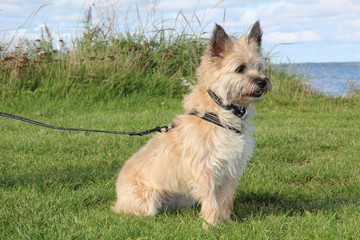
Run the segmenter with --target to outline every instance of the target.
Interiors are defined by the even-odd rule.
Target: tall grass
[[[145,34],[146,28],[141,31],[117,33],[113,23],[99,22],[93,23],[93,11],[90,7],[85,13],[83,31],[80,37],[73,39],[73,47],[69,50],[64,41],[60,39],[61,49],[55,49],[51,30],[46,25],[40,38],[34,41],[28,40],[18,43],[14,51],[3,53],[1,59],[0,72],[0,97],[4,99],[25,94],[37,94],[60,98],[72,95],[86,94],[96,98],[103,99],[129,95],[136,93],[171,96],[182,94],[187,90],[186,82],[193,81],[195,77],[195,70],[204,47],[203,39],[184,32],[180,34],[166,34],[164,29],[152,30],[150,34]]]
[[[156,19],[156,0],[154,5],[150,5],[147,16],[141,17],[139,11],[136,25],[126,24],[121,30],[116,9],[111,3],[107,8],[102,7],[101,10],[91,7],[85,11],[82,32],[69,43],[59,40],[60,49],[55,47],[53,32],[45,25],[40,38],[35,40],[25,40],[18,43],[12,51],[7,50],[0,52],[0,98],[4,101],[16,97],[27,95],[43,96],[55,98],[65,98],[71,96],[80,96],[96,100],[100,99],[104,100],[136,94],[143,94],[157,96],[179,96],[188,91],[188,86],[196,82],[196,70],[208,39],[202,38],[205,25],[194,12],[189,19],[180,10],[175,19],[170,20]],[[265,53],[268,57],[266,72],[273,80],[274,89],[269,101],[275,103],[319,96],[308,85],[304,84],[304,77],[290,71],[284,66],[271,64],[272,52]]]

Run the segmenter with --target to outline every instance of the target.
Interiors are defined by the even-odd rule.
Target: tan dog
[[[254,146],[252,135],[253,131],[252,120],[255,114],[255,110],[252,104],[260,99],[271,87],[271,81],[260,72],[264,66],[264,59],[261,54],[261,44],[262,32],[259,22],[256,22],[248,35],[236,41],[231,39],[220,25],[216,25],[209,46],[201,59],[201,63],[197,70],[198,76],[198,83],[184,99],[185,113],[174,119],[174,127],[166,133],[158,133],[141,149],[126,162],[119,174],[116,184],[117,200],[112,208],[116,212],[120,212],[138,215],[154,215],[161,210],[189,207],[199,201],[201,205],[201,214],[206,222],[203,226],[207,229],[207,223],[215,226],[222,220],[230,221],[230,217],[233,204],[235,191],[243,171],[252,155]]]

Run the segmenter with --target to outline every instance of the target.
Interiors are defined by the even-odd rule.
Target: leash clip
[[[160,127],[158,127],[158,132],[162,133],[166,133],[175,127],[175,125],[173,122],[172,124]]]

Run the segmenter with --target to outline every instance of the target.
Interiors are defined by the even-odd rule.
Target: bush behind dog
[[[188,91],[196,78],[195,70],[200,61],[200,57],[204,51],[207,41],[203,36],[203,24],[199,21],[194,23],[198,25],[195,31],[191,26],[192,22],[179,12],[173,28],[168,28],[163,24],[156,30],[147,29],[137,22],[139,30],[128,29],[125,33],[118,32],[113,25],[102,22],[93,24],[92,17],[94,9],[90,9],[85,12],[82,35],[72,40],[73,45],[70,49],[67,43],[60,39],[60,49],[55,48],[53,33],[45,24],[41,38],[33,41],[25,40],[17,43],[14,49],[10,50],[4,47],[0,48],[0,98],[5,101],[17,97],[31,95],[55,98],[64,98],[78,96],[96,101],[116,98],[135,94],[172,97],[181,96]],[[299,99],[320,95],[313,92],[309,86],[304,84],[304,77],[288,71],[284,66],[270,64],[273,52],[269,51],[267,55],[267,75],[272,78],[274,85],[274,90],[271,95],[266,96],[270,99],[269,103],[294,99]],[[184,19],[185,25],[181,24],[180,17]]]

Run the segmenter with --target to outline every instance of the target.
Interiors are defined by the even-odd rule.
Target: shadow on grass
[[[263,217],[273,215],[300,216],[304,215],[307,212],[316,212],[320,211],[324,212],[337,209],[344,205],[355,203],[349,199],[317,199],[303,194],[291,197],[277,193],[270,192],[254,193],[247,193],[241,192],[235,200],[233,213],[232,217],[238,221],[242,222],[249,217]]]
[[[22,171],[23,172],[4,174],[0,177],[0,186],[5,189],[8,188],[17,188],[30,186],[39,190],[52,188],[55,187],[67,188],[74,191],[82,189],[94,184],[95,183],[105,181],[114,181],[114,187],[115,185],[115,177],[120,168],[116,165],[109,165],[105,166],[95,165],[85,167],[81,166],[68,166],[61,168],[63,169],[51,168],[47,169],[46,171],[42,170],[38,172],[35,171],[30,173]]]
[[[268,216],[304,216],[310,213],[315,214],[319,212],[333,212],[341,208],[345,205],[350,205],[357,204],[357,200],[341,198],[330,198],[328,199],[312,197],[304,194],[289,196],[271,192],[253,193],[247,193],[241,192],[234,201],[234,207],[231,218],[238,223],[245,222],[252,218],[259,219],[265,218]],[[190,209],[168,210],[162,211],[155,217],[162,220],[169,216],[186,216],[190,214],[197,218],[200,216],[201,204],[197,204]]]
[[[101,202],[112,200],[111,198],[115,196],[115,177],[120,168],[119,165],[115,164],[104,166],[99,164],[93,165],[85,167],[76,167],[68,166],[62,169],[49,169],[45,171],[29,173],[3,174],[0,178],[0,187],[4,189],[32,188],[41,191],[56,191],[60,188],[70,191],[75,191],[87,189],[92,187],[100,182],[111,185],[114,190],[113,195],[105,197],[99,194],[98,198],[102,198]],[[356,204],[355,200],[340,198],[333,199],[333,198],[326,199],[322,198],[317,199],[316,196],[312,196],[301,193],[289,195],[271,192],[244,192],[240,191],[236,197],[232,214],[232,218],[238,222],[242,222],[251,217],[264,217],[272,215],[301,216],[307,212],[332,211],[342,207],[343,205],[352,204]],[[197,205],[190,210],[168,210],[160,212],[160,216],[184,214],[182,213],[190,211],[200,212],[201,206]]]
[[[232,212],[232,219],[241,222],[247,221],[248,218],[262,218],[273,215],[277,216],[281,215],[286,216],[302,216],[308,213],[325,212],[329,211],[333,212],[345,205],[357,204],[357,200],[341,198],[330,198],[328,199],[312,197],[308,195],[302,194],[291,196],[271,192],[251,193],[240,192],[234,202],[234,208]],[[187,209],[173,210],[167,210],[160,213],[160,216],[173,215],[182,215],[188,213],[188,211],[192,211],[200,213],[201,205],[197,203],[191,210]]]

